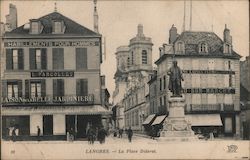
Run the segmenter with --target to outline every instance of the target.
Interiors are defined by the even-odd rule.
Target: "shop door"
[[[74,131],[76,132],[75,121],[76,115],[66,115],[66,133],[70,131],[71,127],[73,130]]]
[[[53,135],[53,116],[51,115],[44,115],[43,118],[43,135]]]
[[[87,131],[86,130],[88,122],[87,121],[87,117],[83,115],[77,115],[77,138],[85,138],[87,137],[86,134]]]

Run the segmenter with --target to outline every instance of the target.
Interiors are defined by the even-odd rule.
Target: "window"
[[[164,74],[163,81],[163,89],[166,89],[166,76]]]
[[[233,129],[232,125],[233,125],[232,121],[232,117],[225,117],[224,124],[225,122],[224,127],[225,133],[231,133]]]
[[[13,50],[13,69],[18,69],[18,50],[14,49]]]
[[[31,33],[34,34],[39,34],[39,22],[31,22]]]
[[[206,43],[201,43],[199,48],[199,52],[203,53],[207,53],[208,52],[208,48]]]
[[[62,31],[62,29],[61,22],[55,22],[55,33],[61,33]]]
[[[163,101],[164,105],[167,105],[166,100],[166,95],[164,95],[164,97]]]
[[[23,49],[6,49],[6,69],[9,70],[15,70],[19,69],[20,70],[24,69],[24,65],[23,61],[24,61],[23,53]]]
[[[29,51],[29,56],[30,68],[31,70],[38,69],[47,69],[47,52],[46,54],[47,49],[45,48],[39,49],[41,48],[30,48]]]
[[[77,84],[76,89],[76,95],[79,96],[84,96],[88,95],[88,80],[86,79],[77,79],[76,82],[76,86]]]
[[[76,48],[76,68],[77,70],[82,69],[87,69],[87,61],[88,63],[87,56],[87,48]]]
[[[8,98],[18,98],[18,87],[17,83],[10,83],[7,85],[8,93]]]
[[[224,53],[228,53],[226,54],[231,53],[231,48],[229,44],[224,44]]]
[[[160,85],[160,92],[162,89],[162,81],[161,77],[159,81]]]
[[[63,48],[53,48],[52,51],[53,55],[52,59],[53,57],[53,69],[64,69],[64,52]]]
[[[183,52],[184,50],[183,42],[177,42],[176,51],[179,52]]]
[[[53,97],[60,97],[64,96],[64,80],[62,79],[53,79]]]
[[[147,64],[147,58],[148,60],[147,56],[147,52],[148,51],[144,50],[142,52],[142,64]]]
[[[32,82],[30,86],[31,88],[31,98],[37,97],[41,97],[41,83],[37,82],[33,82],[33,84]]]

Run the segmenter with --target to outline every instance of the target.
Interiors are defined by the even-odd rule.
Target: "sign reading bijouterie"
[[[59,103],[63,102],[67,103],[78,102],[93,102],[94,100],[94,95],[88,95],[84,96],[67,96],[55,97],[49,96],[41,97],[25,98],[21,97],[15,98],[14,97],[10,98],[2,98],[2,102],[5,103]]]
[[[26,41],[18,42],[14,41],[4,42],[4,47],[65,47],[70,46],[74,47],[85,46],[99,46],[99,42],[97,41]]]
[[[37,71],[39,72],[35,71],[37,72],[31,72],[31,77],[74,77],[74,71]]]

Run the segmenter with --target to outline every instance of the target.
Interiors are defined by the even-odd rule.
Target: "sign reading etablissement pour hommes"
[[[4,47],[65,47],[70,46],[74,47],[87,46],[99,46],[99,42],[97,41],[24,41],[18,42],[14,41],[4,42]]]

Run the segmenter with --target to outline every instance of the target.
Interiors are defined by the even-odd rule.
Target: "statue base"
[[[198,140],[198,137],[194,135],[194,133],[191,128],[191,124],[185,117],[184,111],[185,103],[185,99],[182,97],[170,97],[169,102],[169,115],[165,120],[163,124],[163,129],[160,133],[160,137],[159,137],[158,141],[191,141]]]

